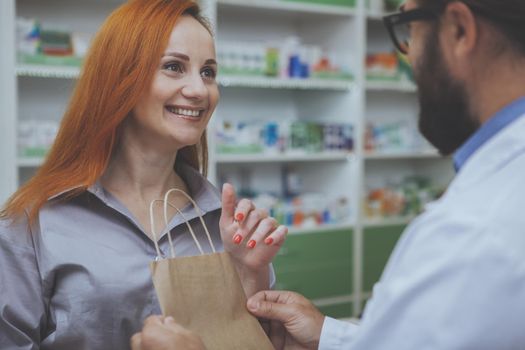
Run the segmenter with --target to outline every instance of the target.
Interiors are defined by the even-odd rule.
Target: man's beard
[[[444,60],[440,48],[437,28],[433,28],[426,41],[426,45],[419,63],[413,70],[418,87],[418,94],[420,106],[419,130],[428,141],[435,146],[442,155],[449,155],[456,151],[479,127],[479,123],[471,113],[468,103],[468,96],[464,84],[452,78]]]

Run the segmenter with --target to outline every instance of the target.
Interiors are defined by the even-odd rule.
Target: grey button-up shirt
[[[128,210],[98,183],[79,196],[66,202],[49,201],[40,212],[36,223],[29,228],[26,222],[21,221],[13,225],[0,220],[0,349],[107,350],[128,349],[130,337],[142,328],[142,322],[148,315],[161,313],[151,278],[149,264],[157,256],[154,244]],[[191,195],[205,214],[204,219],[209,229],[216,248],[222,250],[219,227],[221,201],[219,192],[200,174],[188,166],[181,166],[180,174],[188,185]],[[177,214],[169,225],[177,256],[199,255],[198,250],[181,216]],[[192,226],[204,250],[212,252],[201,224],[190,204],[182,211]],[[169,243],[166,234],[158,240],[162,254],[169,256]],[[271,280],[273,285],[274,276],[272,272]]]

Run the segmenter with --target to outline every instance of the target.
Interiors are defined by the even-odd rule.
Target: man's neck
[[[470,103],[472,110],[477,117],[481,124],[483,124],[503,108],[518,99],[525,96],[525,59],[522,65],[518,67],[515,63],[511,66],[498,62],[493,63],[494,69],[487,68],[481,78],[475,84],[474,89]]]

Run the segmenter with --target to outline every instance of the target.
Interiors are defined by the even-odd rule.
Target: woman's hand
[[[222,214],[220,220],[220,231],[225,250],[230,253],[233,257],[243,285],[245,292],[248,297],[260,290],[269,289],[269,264],[275,256],[284,242],[288,231],[286,227],[278,224],[276,220],[268,215],[266,210],[256,208],[252,201],[243,198],[237,205],[235,191],[232,185],[224,184],[222,192]]]
[[[142,331],[133,335],[131,339],[131,344],[132,350],[176,350],[180,349],[191,350],[205,350],[205,347],[201,339],[195,334],[176,323],[172,317],[154,316],[150,316],[145,321]]]

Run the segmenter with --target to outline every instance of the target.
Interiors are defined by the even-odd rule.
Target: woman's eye
[[[178,63],[172,62],[174,63],[169,63],[164,65],[164,69],[172,72],[181,73],[183,72],[183,67]]]
[[[201,74],[203,78],[210,79],[215,79],[216,75],[216,73],[214,69],[210,68],[206,68],[202,70]]]

